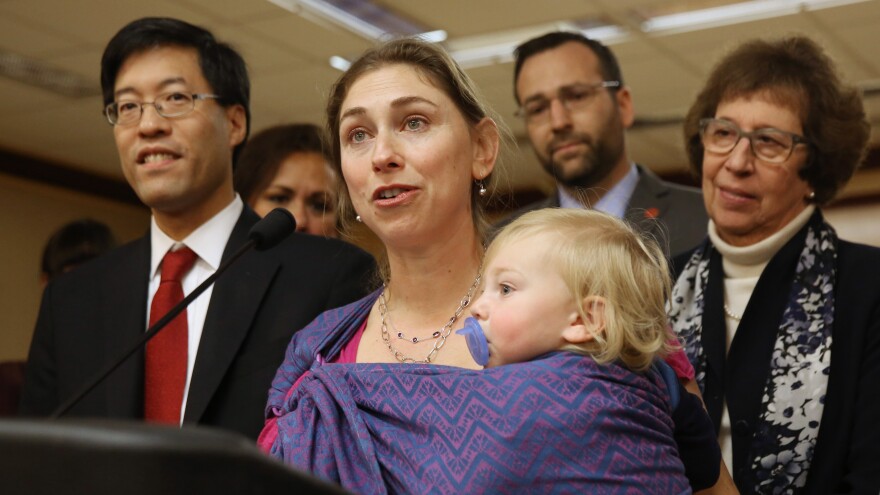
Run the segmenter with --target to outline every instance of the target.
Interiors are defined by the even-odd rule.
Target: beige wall
[[[0,273],[2,277],[0,284],[0,361],[26,358],[42,292],[39,280],[40,260],[44,244],[55,230],[67,222],[86,217],[105,222],[109,225],[120,242],[126,242],[143,234],[149,226],[149,211],[145,208],[124,204],[0,174],[0,226],[2,233],[0,240]]]
[[[824,213],[826,218],[835,228],[842,239],[874,246],[880,246],[880,203],[870,205],[848,206],[825,208]]]

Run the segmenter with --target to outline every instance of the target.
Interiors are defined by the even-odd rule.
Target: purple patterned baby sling
[[[278,435],[270,451],[275,457],[360,494],[407,493],[691,493],[677,454],[665,385],[655,371],[641,376],[616,365],[599,366],[591,359],[569,352],[553,353],[535,361],[476,371],[443,366],[390,364],[322,364],[323,358],[315,359],[321,349],[338,350],[330,334],[351,334],[351,325],[358,325],[374,297],[324,314],[295,336],[274,382],[267,413],[277,417]],[[303,372],[310,371],[288,397],[288,389]]]

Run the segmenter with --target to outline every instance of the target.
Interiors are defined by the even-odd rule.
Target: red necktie
[[[180,424],[180,414],[187,373],[188,337],[187,313],[185,309],[147,344],[145,364],[145,419],[149,421],[173,424]],[[152,301],[149,320],[151,326],[162,317],[184,298],[181,279],[192,267],[197,256],[191,249],[185,247],[176,251],[169,251],[163,259],[161,269],[161,281]]]

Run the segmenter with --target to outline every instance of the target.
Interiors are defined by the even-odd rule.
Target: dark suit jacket
[[[625,219],[642,230],[652,233],[672,256],[695,247],[706,237],[708,220],[700,190],[665,182],[648,169],[637,165],[639,179],[628,205]],[[529,205],[517,211],[497,224],[496,229],[501,228],[527,212],[544,208],[560,206],[558,194],[554,192],[549,198]]]
[[[880,487],[880,343],[880,249],[844,241],[839,241],[830,373],[818,437],[804,493],[813,494],[850,493],[878,493]],[[762,396],[769,372],[772,353],[780,318],[787,302],[795,266],[806,236],[806,226],[770,261],[753,292],[730,349],[725,356],[725,327],[723,311],[723,281],[710,276],[704,297],[703,344],[707,358],[706,384],[703,388],[705,405],[718,432],[725,397],[731,421],[734,466],[729,466],[737,483],[749,465],[748,453],[757,420],[763,411]],[[678,256],[673,263],[678,274],[684,268],[690,253]],[[712,256],[710,273],[722,273],[720,256]],[[743,493],[751,492],[749,487],[739,486]]]
[[[296,233],[269,251],[245,253],[214,285],[194,368],[183,422],[216,426],[236,431],[255,439],[261,431],[268,389],[293,333],[324,311],[357,300],[367,293],[375,262],[368,254],[347,243]],[[148,235],[84,265],[51,283],[45,290],[30,351],[20,411],[26,415],[48,415],[146,331],[146,307],[151,243]],[[139,351],[73,408],[68,415],[110,418],[143,418],[144,353]],[[246,206],[224,248],[224,260],[246,242],[249,230],[260,218]]]

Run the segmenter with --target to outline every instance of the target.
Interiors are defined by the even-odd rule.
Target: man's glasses
[[[799,144],[807,144],[808,142],[804,137],[793,133],[773,128],[763,128],[748,132],[743,131],[736,124],[723,119],[705,118],[700,120],[700,134],[704,149],[710,152],[720,154],[727,154],[735,147],[742,138],[748,139],[752,153],[760,160],[771,163],[781,163],[786,161],[791,155],[795,147]]]
[[[600,90],[606,88],[619,88],[621,85],[620,81],[603,81],[598,83],[586,84],[576,84],[559,88],[556,97],[567,111],[578,111],[586,107]],[[535,97],[528,100],[517,110],[516,115],[524,118],[531,125],[545,123],[550,120],[550,109],[553,98]]]
[[[171,92],[158,95],[153,102],[142,102],[131,100],[116,101],[107,105],[103,111],[110,125],[132,125],[140,121],[144,106],[152,105],[160,116],[167,118],[181,117],[194,111],[196,100],[219,99],[219,96],[211,94],[192,94],[177,92]]]

